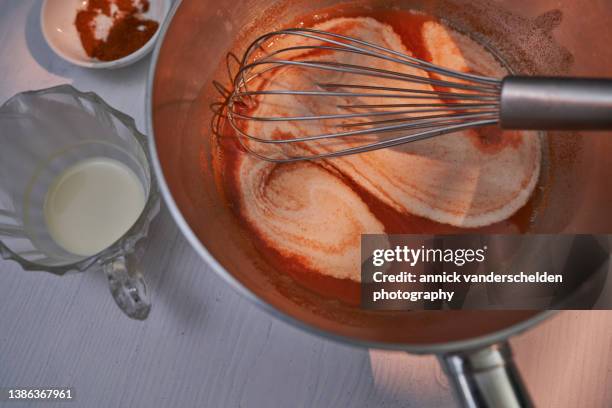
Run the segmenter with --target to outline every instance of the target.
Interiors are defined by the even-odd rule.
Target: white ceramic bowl
[[[154,44],[159,34],[159,29],[143,47],[124,57],[113,61],[102,61],[89,57],[84,50],[74,23],[77,11],[86,4],[88,0],[44,0],[42,5],[40,19],[43,36],[52,50],[59,56],[67,61],[80,66],[90,68],[120,68],[131,64],[142,58],[153,49]],[[150,9],[144,17],[160,22],[160,27],[170,8],[170,0],[150,0]]]

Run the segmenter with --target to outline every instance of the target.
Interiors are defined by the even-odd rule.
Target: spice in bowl
[[[113,61],[124,57],[134,52],[144,46],[156,32],[159,26],[159,22],[142,17],[149,9],[149,0],[89,0],[84,7],[78,10],[75,21],[75,25],[79,34],[84,50],[88,56],[103,61]]]

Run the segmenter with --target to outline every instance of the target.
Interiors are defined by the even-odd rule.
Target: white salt
[[[92,23],[94,27],[94,34],[95,38],[99,40],[106,41],[111,28],[113,26],[114,20],[113,18],[108,16],[103,13],[98,13],[94,19]]]

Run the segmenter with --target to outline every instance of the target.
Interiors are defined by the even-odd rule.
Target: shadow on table
[[[203,285],[199,281],[212,278],[205,273],[205,264],[192,249],[180,233],[164,204],[162,204],[160,212],[152,223],[147,237],[142,242],[143,247],[138,249],[141,256],[141,267],[146,280],[151,298],[152,308],[148,320],[154,320],[161,315],[165,318],[169,315],[186,328],[205,325],[206,323],[208,305],[215,301],[215,294],[208,292],[201,292],[202,287],[213,287],[217,285]],[[92,277],[102,286],[108,286],[106,278],[102,273],[94,273]]]

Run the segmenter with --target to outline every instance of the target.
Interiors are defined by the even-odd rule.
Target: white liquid
[[[145,194],[144,189],[138,177],[130,168],[115,160],[101,157],[84,160],[68,168],[54,180],[46,195],[44,207],[44,214],[49,233],[59,246],[76,255],[87,256],[93,255],[105,249],[119,239],[135,222],[143,210],[145,203]]]

